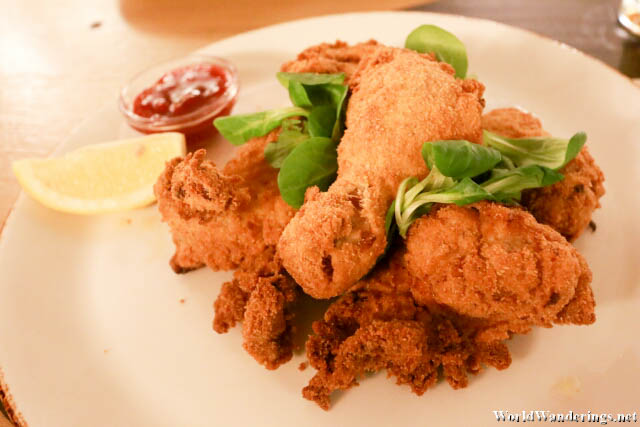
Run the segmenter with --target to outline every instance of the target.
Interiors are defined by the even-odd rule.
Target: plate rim
[[[180,58],[209,49],[213,45],[221,43],[231,43],[236,39],[253,36],[253,34],[307,21],[311,21],[344,17],[363,18],[368,16],[383,15],[415,15],[440,16],[455,19],[494,25],[510,31],[514,31],[534,36],[542,41],[565,50],[570,55],[577,55],[597,64],[605,71],[623,79],[640,96],[640,86],[634,83],[631,78],[612,66],[590,54],[568,44],[531,30],[489,19],[457,14],[428,11],[404,10],[384,10],[382,11],[348,12],[344,13],[331,13],[289,20],[253,29],[218,39],[199,48],[174,58]],[[29,427],[28,422],[18,408],[18,405],[10,391],[10,387],[5,378],[4,370],[0,364],[0,400],[8,416],[9,421],[20,427]],[[0,244],[5,240],[5,230],[10,227],[15,217],[18,207],[26,196],[24,190],[20,189],[18,196],[12,204],[4,221],[0,226]],[[92,113],[83,118],[72,130],[45,158],[59,153],[70,139],[91,119]],[[105,107],[111,103],[106,103],[101,107]]]

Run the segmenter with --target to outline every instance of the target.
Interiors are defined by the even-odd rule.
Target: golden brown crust
[[[313,323],[314,334],[307,340],[307,358],[317,371],[302,395],[328,410],[332,392],[353,387],[364,373],[386,369],[389,375],[396,376],[398,384],[408,384],[418,396],[434,383],[439,368],[452,388],[468,386],[468,375],[480,372],[485,365],[505,370],[512,361],[505,341],[515,333],[526,334],[535,326],[551,327],[553,323],[591,324],[595,321],[593,296],[590,288],[591,274],[582,256],[559,234],[547,226],[538,224],[529,212],[488,202],[481,202],[465,207],[450,205],[441,206],[411,225],[404,249],[400,244],[392,249],[393,255],[358,284],[357,289],[345,294],[329,307],[322,320]]]
[[[243,348],[268,369],[274,369],[291,359],[293,347],[292,339],[293,327],[291,321],[292,315],[286,308],[288,301],[279,287],[273,283],[273,278],[260,278],[250,296],[246,304],[243,322]]]
[[[563,180],[551,186],[530,190],[523,192],[522,203],[541,223],[550,225],[570,241],[577,239],[587,227],[591,220],[593,211],[600,207],[599,199],[604,195],[604,176],[585,146],[575,158],[559,171],[565,176]]]
[[[560,171],[566,178],[552,186],[523,191],[522,203],[534,216],[539,222],[549,225],[564,236],[570,241],[575,240],[590,223],[593,211],[600,207],[599,200],[605,193],[604,184],[604,176],[585,146],[577,156]],[[483,128],[495,133],[508,137],[515,138],[543,136],[548,134],[542,127],[541,121],[530,114],[514,108],[505,108],[491,111],[483,116]]]
[[[418,305],[410,291],[416,282],[404,265],[404,251],[397,247],[395,254],[391,260],[380,266],[366,279],[362,281],[358,290],[346,293],[330,306],[321,321],[313,322],[314,335],[310,336],[307,342],[307,356],[312,366],[318,371],[303,392],[304,397],[314,401],[323,408],[328,409],[332,392],[353,387],[364,372],[376,371],[386,369],[389,375],[396,376],[398,384],[408,384],[414,393],[420,395],[436,382],[438,369],[442,368],[445,380],[454,388],[466,387],[468,373],[477,374],[485,364],[502,370],[510,365],[511,359],[507,348],[502,341],[506,336],[490,337],[480,332],[488,330],[493,326],[491,321],[462,316],[445,307],[432,304],[426,306]]]
[[[374,320],[370,323],[358,328],[355,333],[344,340],[332,361],[330,375],[315,375],[302,393],[305,398],[316,401],[324,410],[329,409],[329,395],[336,390],[344,390],[357,385],[357,379],[368,372],[386,369],[389,375],[397,376],[397,384],[409,384],[414,392],[420,395],[437,380],[437,369],[428,350],[426,330],[421,323],[414,321],[393,320],[389,321]]]
[[[224,284],[214,304],[215,314],[212,328],[219,333],[224,333],[242,320],[243,348],[259,363],[270,369],[274,369],[291,359],[293,353],[294,313],[293,308],[299,294],[297,286],[284,270],[276,258],[274,248],[271,247],[253,260],[252,264],[244,266],[234,272],[233,280]]]
[[[458,313],[468,316],[502,322],[515,322],[548,327],[559,320],[559,315],[562,311],[565,322],[578,323],[595,321],[593,296],[588,292],[591,274],[581,255],[558,233],[549,227],[538,223],[532,215],[523,210],[488,202],[481,202],[462,207],[447,205],[416,221],[409,229],[406,260],[409,271],[420,280],[411,290],[418,304],[428,304],[434,302],[450,307]],[[563,311],[572,301],[574,309]]]
[[[275,258],[275,245],[285,225],[295,211],[282,200],[276,183],[277,171],[264,160],[264,149],[266,144],[276,139],[278,134],[277,130],[264,137],[253,139],[239,149],[238,153],[220,172],[212,162],[205,159],[205,151],[201,150],[170,162],[155,186],[159,209],[164,220],[169,224],[177,251],[170,262],[175,271],[181,273],[206,265],[214,270],[238,268],[232,281],[224,284],[214,304],[215,314],[213,326],[218,333],[223,333],[244,319],[243,337],[245,349],[260,363],[271,370],[290,359],[292,354],[292,313],[290,308],[296,297],[295,285]]]
[[[176,272],[184,272],[206,265],[215,270],[225,270],[237,268],[263,252],[271,245],[275,244],[284,227],[295,211],[282,200],[276,183],[277,171],[264,160],[264,146],[277,138],[277,130],[264,137],[251,140],[241,148],[235,158],[220,172],[212,162],[205,159],[205,150],[200,150],[169,162],[155,186],[159,209],[165,222],[169,224],[177,250],[170,263]]]
[[[518,138],[544,136],[549,135],[542,127],[541,121],[537,117],[516,108],[505,108],[495,109],[483,115],[482,120],[483,129],[486,129],[494,133],[510,138]]]
[[[350,84],[351,77],[355,72],[362,58],[376,49],[381,46],[374,40],[353,45],[338,40],[334,44],[324,43],[309,47],[300,53],[295,60],[284,63],[281,68],[281,71],[290,72],[302,72],[325,73],[333,74],[338,73],[345,73],[345,83]]]
[[[453,70],[449,65],[436,62],[430,56],[399,48],[380,47],[362,59],[358,69],[352,78],[353,92],[347,109],[346,130],[338,149],[338,178],[326,193],[309,192],[302,208],[285,228],[278,244],[278,251],[285,267],[306,292],[315,298],[328,298],[343,293],[372,268],[386,246],[384,223],[385,213],[400,182],[408,176],[426,176],[427,169],[420,154],[420,148],[424,142],[440,139],[465,139],[480,142],[483,85],[477,82],[455,79]]]

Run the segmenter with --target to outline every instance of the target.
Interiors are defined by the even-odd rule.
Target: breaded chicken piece
[[[274,248],[269,248],[260,258],[256,258],[250,268],[244,267],[235,271],[233,280],[224,284],[219,295],[214,304],[215,314],[213,325],[214,330],[219,333],[225,333],[238,322],[242,321],[243,346],[247,352],[268,369],[274,369],[291,359],[293,348],[292,338],[293,332],[293,307],[299,292],[295,283],[282,268],[275,256]]]
[[[292,357],[292,312],[290,308],[296,298],[296,285],[275,258],[275,243],[294,212],[281,198],[276,182],[277,172],[264,159],[264,146],[277,137],[277,132],[249,141],[220,173],[213,163],[205,159],[205,151],[201,150],[170,161],[155,187],[160,212],[170,228],[177,251],[169,263],[178,274],[206,265],[215,270],[239,269],[235,272],[233,281],[224,284],[214,305],[215,310],[214,329],[221,334],[243,319],[243,344],[248,353],[269,369],[273,369]]]
[[[478,340],[479,332],[488,328],[489,321],[482,319],[470,319],[437,305],[421,306],[416,303],[411,292],[414,281],[404,266],[404,250],[398,247],[392,259],[377,267],[375,271],[358,285],[359,289],[345,294],[329,307],[322,320],[313,324],[314,335],[310,336],[307,342],[307,356],[312,366],[318,371],[303,392],[304,397],[314,401],[324,409],[329,409],[331,392],[353,387],[364,373],[386,369],[388,374],[397,377],[397,384],[408,384],[414,393],[421,395],[436,382],[440,368],[447,382],[454,388],[464,387],[468,384],[467,373],[479,373],[484,364],[505,370],[512,361],[502,336],[494,339],[485,334],[482,340]]]
[[[515,108],[502,108],[495,109],[483,115],[482,120],[483,129],[489,130],[491,132],[510,138],[519,138],[545,136],[549,135],[542,127],[540,120],[531,114]]]
[[[351,77],[352,91],[346,114],[346,130],[338,149],[338,177],[327,192],[321,193],[313,189],[309,190],[302,207],[285,229],[278,244],[278,252],[286,269],[308,294],[316,298],[327,298],[342,294],[371,269],[386,247],[385,214],[401,181],[408,176],[425,177],[427,169],[420,153],[423,142],[444,139],[464,139],[479,142],[482,136],[481,123],[483,85],[475,80],[455,80],[453,67],[434,61],[431,56],[400,48],[380,47],[361,60],[357,70]]]
[[[523,210],[485,201],[466,206],[444,205],[418,220],[410,227],[407,239],[406,265],[411,274],[418,279],[410,291],[419,304],[426,305],[434,302],[448,307],[458,313],[469,317],[521,325],[550,327],[554,323],[589,324],[595,322],[594,301],[590,286],[592,275],[583,257],[558,233],[549,226],[539,224],[531,214]]]
[[[600,207],[599,198],[603,196],[605,192],[603,184],[604,176],[585,146],[575,158],[559,171],[564,174],[565,179],[551,186],[523,191],[522,203],[535,217],[539,222],[549,225],[566,237],[570,241],[575,240],[590,223],[593,211]],[[514,108],[506,108],[491,111],[483,116],[483,128],[506,137],[516,138],[542,136],[549,135],[543,129],[539,120],[531,115]]]
[[[184,272],[206,265],[215,270],[238,268],[232,281],[224,284],[214,304],[215,314],[213,329],[220,333],[226,332],[239,322],[243,322],[243,346],[258,362],[272,370],[292,357],[293,307],[297,298],[297,286],[275,258],[275,244],[285,226],[295,211],[282,201],[277,186],[277,171],[264,161],[264,147],[277,138],[277,130],[262,138],[255,138],[242,147],[220,173],[212,163],[204,160],[205,151],[199,151],[182,159],[176,159],[169,163],[155,188],[159,207],[165,221],[169,223],[176,246],[176,253],[170,262],[176,272]],[[375,40],[352,46],[339,42],[311,47],[300,54],[297,60],[283,65],[283,71],[331,73],[343,72],[350,77],[363,54],[377,47]]]
[[[227,270],[239,267],[261,254],[270,246],[275,245],[282,231],[294,214],[294,210],[282,200],[276,182],[278,171],[270,166],[264,159],[264,149],[266,144],[277,139],[278,130],[266,136],[253,139],[239,149],[238,153],[220,172],[212,162],[205,159],[205,150],[200,150],[169,162],[154,188],[162,218],[169,226],[177,250],[170,263],[175,272],[183,272],[206,265],[215,270]]]
[[[528,333],[533,326],[550,327],[554,324],[589,324],[595,321],[593,294],[590,287],[591,273],[582,256],[559,234],[547,226],[539,224],[527,211],[488,202],[480,202],[464,207],[449,205],[438,206],[428,215],[417,220],[411,227],[404,247],[394,247],[392,258],[377,266],[374,271],[329,307],[322,320],[313,324],[314,334],[307,340],[307,358],[317,371],[302,395],[328,410],[332,392],[353,387],[364,373],[386,369],[388,374],[397,377],[398,384],[408,384],[414,393],[420,395],[436,381],[439,368],[452,388],[468,386],[468,373],[477,374],[486,365],[502,370],[510,366],[511,358],[505,341],[515,334]]]
[[[307,48],[299,54],[296,59],[285,63],[281,66],[281,71],[290,72],[299,72],[326,73],[330,74],[341,73],[345,73],[345,84],[350,84],[351,77],[355,72],[363,56],[371,53],[381,46],[374,39],[367,42],[350,45],[341,41],[336,41],[334,44],[324,43]]]

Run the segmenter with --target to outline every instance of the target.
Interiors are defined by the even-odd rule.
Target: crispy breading
[[[358,328],[355,333],[340,343],[339,349],[333,357],[331,371],[327,374],[316,374],[302,392],[304,397],[315,402],[325,410],[329,409],[331,393],[336,390],[344,390],[357,385],[357,379],[366,373],[386,369],[389,375],[397,376],[397,384],[409,384],[414,392],[420,395],[437,380],[437,368],[432,361],[428,348],[426,330],[420,322],[397,320],[383,321],[376,320]]]
[[[176,272],[184,272],[206,265],[215,270],[237,269],[232,281],[224,284],[214,304],[215,314],[213,326],[218,333],[224,333],[243,320],[244,347],[258,362],[272,369],[290,359],[292,352],[292,310],[297,294],[295,282],[289,277],[275,258],[275,245],[284,227],[295,212],[281,199],[277,185],[277,171],[265,162],[264,151],[266,144],[277,139],[277,130],[264,137],[253,139],[240,148],[235,157],[220,172],[211,161],[205,160],[205,152],[201,150],[170,162],[155,187],[159,208],[164,220],[169,224],[177,251],[170,262]],[[339,42],[311,47],[300,54],[297,60],[283,65],[283,71],[331,73],[344,71],[348,82],[363,54],[379,47],[374,40],[352,46]]]
[[[291,359],[293,353],[294,313],[293,308],[299,294],[298,287],[282,267],[275,255],[275,248],[271,246],[257,257],[253,259],[251,264],[246,264],[234,272],[233,280],[224,284],[214,304],[215,314],[212,328],[219,333],[225,333],[238,322],[242,321],[243,346],[247,352],[268,369],[274,369]]]
[[[307,340],[307,356],[312,366],[318,371],[303,392],[304,397],[314,401],[324,409],[329,409],[332,391],[350,389],[364,373],[386,369],[388,374],[396,376],[398,384],[408,384],[414,393],[420,395],[436,382],[440,367],[447,382],[454,388],[466,387],[468,373],[478,373],[484,364],[504,370],[512,361],[502,336],[492,337],[480,332],[491,329],[492,323],[485,319],[474,319],[459,315],[446,307],[431,304],[424,306],[417,304],[411,292],[416,280],[409,273],[404,264],[404,248],[396,248],[393,256],[359,284],[359,288],[344,295],[331,305],[321,321],[313,322],[314,334]]]
[[[369,54],[381,46],[374,40],[353,45],[338,40],[334,44],[324,43],[310,47],[299,53],[296,59],[285,63],[281,66],[281,71],[290,72],[296,72],[327,73],[331,74],[338,73],[345,73],[345,83],[349,84],[352,76],[355,72],[363,56]]]
[[[539,222],[550,225],[570,241],[577,239],[587,227],[591,221],[593,212],[601,206],[599,200],[604,194],[604,175],[585,146],[575,158],[559,171],[565,176],[563,180],[551,186],[524,191],[522,197],[522,203],[536,218]]]
[[[364,56],[351,80],[353,92],[347,108],[346,129],[338,149],[338,178],[326,193],[309,190],[303,206],[285,229],[278,244],[278,252],[286,269],[309,295],[318,298],[328,298],[343,293],[370,270],[386,246],[384,223],[385,213],[401,181],[408,176],[426,177],[427,169],[420,153],[423,142],[441,139],[466,139],[479,142],[481,138],[481,118],[483,85],[475,80],[455,80],[453,68],[447,64],[434,61],[431,56],[399,48],[380,47],[368,56]]]
[[[272,370],[292,357],[292,312],[289,308],[295,300],[295,284],[275,258],[275,244],[286,224],[295,211],[281,199],[276,181],[277,173],[264,159],[264,146],[277,137],[277,131],[266,136],[249,141],[220,172],[213,163],[205,159],[204,149],[170,161],[155,187],[160,213],[169,225],[177,250],[170,263],[176,272],[181,273],[206,265],[215,270],[239,269],[234,273],[234,280],[223,285],[214,305],[215,310],[214,329],[221,334],[243,319],[243,346],[257,361]]]
[[[353,288],[330,305],[323,318],[313,323],[314,334],[306,341],[307,357],[317,371],[302,394],[327,410],[333,391],[352,388],[365,373],[385,369],[419,396],[437,381],[439,371],[453,388],[466,387],[469,374],[477,374],[485,365],[505,370],[512,361],[504,341],[516,333],[527,333],[534,325],[549,326],[553,323],[589,324],[595,320],[590,271],[584,259],[560,236],[522,210],[484,202],[461,208],[453,206],[438,207],[411,226],[405,245],[398,241],[390,250],[389,257],[361,280],[385,248],[384,215],[400,181],[410,174],[422,178],[428,172],[419,153],[424,140],[466,139],[479,143],[483,126],[508,137],[533,136],[544,133],[538,120],[517,110],[499,109],[481,118],[483,86],[474,80],[455,80],[451,66],[436,62],[432,56],[386,47],[372,41],[352,46],[339,42],[311,47],[281,68],[287,72],[344,72],[353,94],[347,110],[347,128],[339,150],[339,178],[326,194],[311,187],[298,214],[281,199],[277,186],[277,171],[264,160],[264,146],[277,138],[278,130],[248,142],[220,172],[202,150],[170,162],[155,187],[160,212],[170,227],[177,250],[170,265],[179,273],[208,264],[213,270],[237,268],[231,281],[223,285],[215,304],[214,330],[222,334],[242,321],[243,346],[261,365],[273,370],[292,357],[294,324],[299,289],[283,264],[313,297],[328,297]],[[529,202],[529,208],[542,219],[548,199],[557,204],[564,219],[583,203],[592,211],[603,191],[601,174],[585,149],[563,171],[568,178],[584,181],[587,197],[564,205],[554,198],[562,193],[558,188],[539,203]],[[553,217],[554,225],[575,234],[575,226]]]
[[[524,210],[489,202],[479,202],[463,207],[445,205],[418,220],[410,227],[407,240],[406,268],[420,281],[410,290],[417,302],[425,305],[434,302],[444,305],[463,315],[500,322],[512,322],[548,327],[562,318],[563,323],[589,324],[595,321],[593,296],[589,286],[592,275],[582,256],[558,233],[550,227],[537,223],[534,217]],[[573,309],[563,311],[571,303]]]
[[[482,124],[483,128],[497,134],[510,138],[518,138],[544,136],[548,136],[548,134],[543,128],[540,120],[531,114],[516,108],[499,108],[484,114],[482,118]]]
[[[183,272],[206,265],[215,270],[227,270],[240,267],[275,244],[285,226],[293,215],[295,211],[283,201],[276,186],[277,171],[264,160],[264,148],[267,143],[276,139],[278,130],[264,137],[253,139],[243,146],[235,157],[220,172],[213,162],[205,159],[205,150],[200,150],[170,161],[155,186],[159,209],[165,222],[169,225],[176,248],[176,252],[171,261],[171,265],[176,272]]]
[[[604,175],[590,154],[585,145],[578,155],[559,171],[565,176],[563,180],[551,186],[523,191],[522,203],[535,217],[539,222],[549,225],[559,232],[570,241],[576,240],[589,224],[594,210],[600,207],[599,199],[604,195]],[[516,138],[542,136],[548,135],[539,120],[530,114],[514,108],[505,108],[491,111],[483,116],[483,128],[506,137]]]
[[[549,227],[540,224],[526,211],[489,202],[480,202],[464,207],[443,204],[411,225],[404,248],[401,243],[392,248],[392,258],[379,265],[350,292],[346,293],[330,306],[323,319],[313,324],[314,334],[307,340],[307,358],[317,371],[302,395],[328,410],[332,392],[353,387],[364,373],[386,369],[388,374],[397,377],[398,384],[408,384],[418,396],[435,383],[439,368],[452,388],[468,386],[468,373],[477,374],[485,365],[506,370],[512,360],[505,342],[514,334],[528,333],[533,326],[550,327],[554,324],[589,324],[595,322],[593,294],[590,287],[591,273],[582,256],[559,234]]]

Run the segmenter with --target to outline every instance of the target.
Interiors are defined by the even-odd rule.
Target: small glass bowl
[[[213,121],[216,117],[228,115],[236,101],[239,89],[238,77],[236,67],[230,62],[224,59],[211,56],[195,54],[155,65],[137,74],[121,89],[119,99],[119,108],[130,126],[137,131],[148,134],[162,132],[182,132],[188,139],[208,136],[216,132]],[[215,65],[224,70],[227,78],[225,91],[220,97],[214,98],[193,112],[173,117],[149,118],[135,114],[133,108],[135,99],[144,90],[152,86],[165,74],[179,68],[198,64]]]

